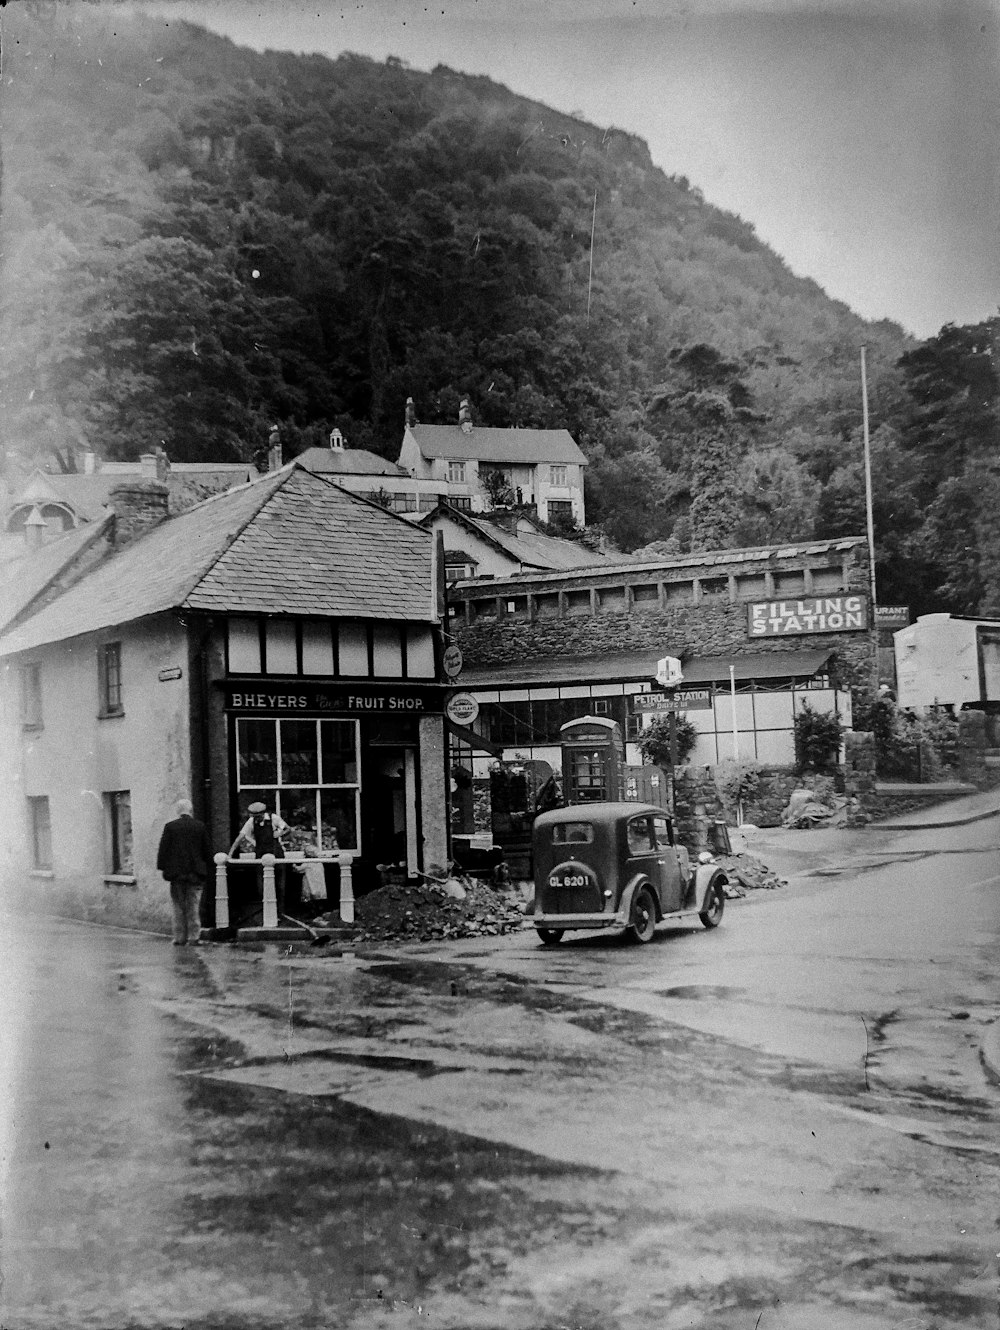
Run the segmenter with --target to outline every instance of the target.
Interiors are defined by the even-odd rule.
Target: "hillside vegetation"
[[[25,3],[5,17],[0,398],[7,450],[71,467],[73,446],[86,440],[107,457],[130,458],[162,442],[174,460],[256,456],[277,421],[289,455],[340,427],[350,444],[396,458],[407,396],[424,422],[452,421],[466,393],[481,424],[569,428],[588,456],[588,515],[626,550],[706,548],[863,531],[859,346],[868,344],[881,600],[927,608],[998,609],[996,431],[995,325],[949,330],[920,347],[890,323],[868,324],[790,270],[742,219],[707,204],[694,186],[653,166],[644,142],[611,127],[596,127],[444,67],[416,73],[401,62],[252,53],[189,24],[131,18],[112,8]]]

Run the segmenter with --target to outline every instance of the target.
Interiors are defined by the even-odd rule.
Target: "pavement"
[[[1000,817],[1000,787],[907,812],[901,816],[855,828],[825,827],[810,829],[745,827],[734,835],[733,851],[743,848],[761,859],[793,888],[809,879],[857,874],[912,856],[924,856],[933,845],[921,841],[919,833],[951,829],[990,818]],[[979,1051],[987,1077],[1000,1086],[1000,1015],[986,1029]]]

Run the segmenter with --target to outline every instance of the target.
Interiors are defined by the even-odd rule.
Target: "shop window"
[[[373,676],[379,678],[401,678],[403,674],[402,644],[399,625],[394,624],[375,624],[373,630],[372,638],[373,650]]]
[[[370,672],[369,666],[368,635],[366,627],[362,624],[342,623],[338,629],[339,673],[347,677],[368,677]]]
[[[466,483],[467,476],[466,467],[466,462],[457,460],[449,460],[447,464],[447,478],[449,484],[462,484]]]
[[[265,626],[266,663],[265,672],[270,675],[291,674],[298,674],[298,662],[296,640],[296,626],[294,622],[282,620],[266,620]]]
[[[41,729],[43,724],[41,674],[41,664],[31,663],[23,666],[20,673],[21,689],[21,716],[22,726],[26,729]]]
[[[431,680],[436,676],[433,633],[430,627],[409,625],[406,630],[406,668],[407,676],[412,679],[426,678]]]
[[[240,809],[261,798],[289,824],[288,847],[294,851],[310,847],[321,853],[358,849],[359,795],[358,723],[352,720],[239,718],[236,723],[237,780]]]
[[[31,838],[32,866],[34,871],[49,872],[52,867],[51,825],[49,800],[47,796],[33,796],[28,798],[29,825]]]
[[[104,643],[98,650],[98,662],[100,701],[100,715],[105,717],[123,714],[121,642]]]
[[[229,674],[260,674],[262,670],[259,624],[256,619],[234,618],[227,621],[228,670]]]
[[[302,669],[304,675],[323,676],[332,676],[335,672],[333,641],[330,623],[310,623],[302,624]]]
[[[103,797],[105,812],[106,838],[106,861],[108,873],[112,875],[132,875],[134,868],[130,790],[120,790],[105,793]]]

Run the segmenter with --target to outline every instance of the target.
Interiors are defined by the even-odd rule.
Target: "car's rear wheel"
[[[636,892],[632,902],[626,935],[629,941],[640,944],[649,942],[653,937],[656,923],[655,902],[652,893],[648,887],[642,887]]]
[[[565,930],[548,928],[538,928],[536,931],[542,944],[548,946],[560,944]]]
[[[706,908],[698,915],[705,929],[711,929],[717,927],[722,920],[725,903],[725,897],[722,883],[715,883],[710,888],[705,902]]]

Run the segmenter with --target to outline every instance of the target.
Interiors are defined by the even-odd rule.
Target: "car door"
[[[628,870],[623,876],[623,886],[637,874],[641,872],[647,876],[661,901],[661,869],[658,861],[659,857],[653,838],[652,827],[650,815],[644,814],[629,819],[626,829],[626,835],[628,855]]]
[[[651,819],[653,838],[656,848],[656,865],[659,878],[660,897],[664,913],[679,910],[682,905],[684,883],[677,848],[674,843],[672,824],[666,816],[653,816]]]

